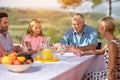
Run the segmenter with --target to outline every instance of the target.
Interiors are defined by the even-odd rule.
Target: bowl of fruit
[[[2,59],[2,63],[9,71],[16,72],[23,72],[30,68],[33,62],[33,59],[31,55],[30,54],[20,53],[19,54],[15,52],[13,52],[8,55],[9,56],[4,56]]]

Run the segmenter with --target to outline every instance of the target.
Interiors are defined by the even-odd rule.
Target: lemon
[[[4,56],[2,59],[2,64],[11,64],[12,58],[9,56]]]
[[[20,56],[16,58],[21,61],[22,62],[23,62],[27,59],[23,56]]]

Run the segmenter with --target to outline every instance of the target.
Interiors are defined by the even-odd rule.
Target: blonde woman
[[[100,50],[96,50],[84,51],[77,50],[77,55],[88,55],[97,54],[95,55],[102,54],[100,55],[104,54],[104,60],[107,66],[108,66],[106,70],[105,71],[97,72],[92,72],[88,74],[84,75],[84,76],[83,80],[107,80],[105,79],[112,80],[120,80],[120,42],[113,33],[114,33],[115,27],[115,23],[112,17],[105,17],[101,19],[100,19],[98,24],[98,26],[99,24],[98,31],[101,35],[103,37],[107,40],[107,46],[106,46]]]

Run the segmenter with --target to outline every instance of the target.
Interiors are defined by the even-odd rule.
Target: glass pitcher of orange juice
[[[52,52],[50,46],[50,37],[44,37],[44,41],[45,47],[42,51],[41,55],[41,59],[48,60],[52,59],[53,57]]]
[[[41,54],[41,58],[45,60],[51,60],[53,57],[52,52],[50,48],[46,48],[48,49],[43,49],[42,53]]]

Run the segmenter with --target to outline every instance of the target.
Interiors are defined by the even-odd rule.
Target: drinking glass
[[[42,50],[46,48],[46,45],[43,41],[43,44],[42,42],[38,48],[38,51],[41,55]]]
[[[51,49],[54,57],[56,57],[58,52],[59,52],[59,49],[56,45],[52,44]]]
[[[49,36],[45,36],[44,39],[44,44],[46,48],[46,49],[50,47],[50,37]]]
[[[46,47],[44,43],[40,43],[42,44],[38,47],[37,52],[35,55],[36,60],[40,60],[40,57],[43,49]]]
[[[63,58],[63,56],[65,52],[67,45],[61,44],[61,47],[59,48],[59,52],[61,56],[62,60]]]

